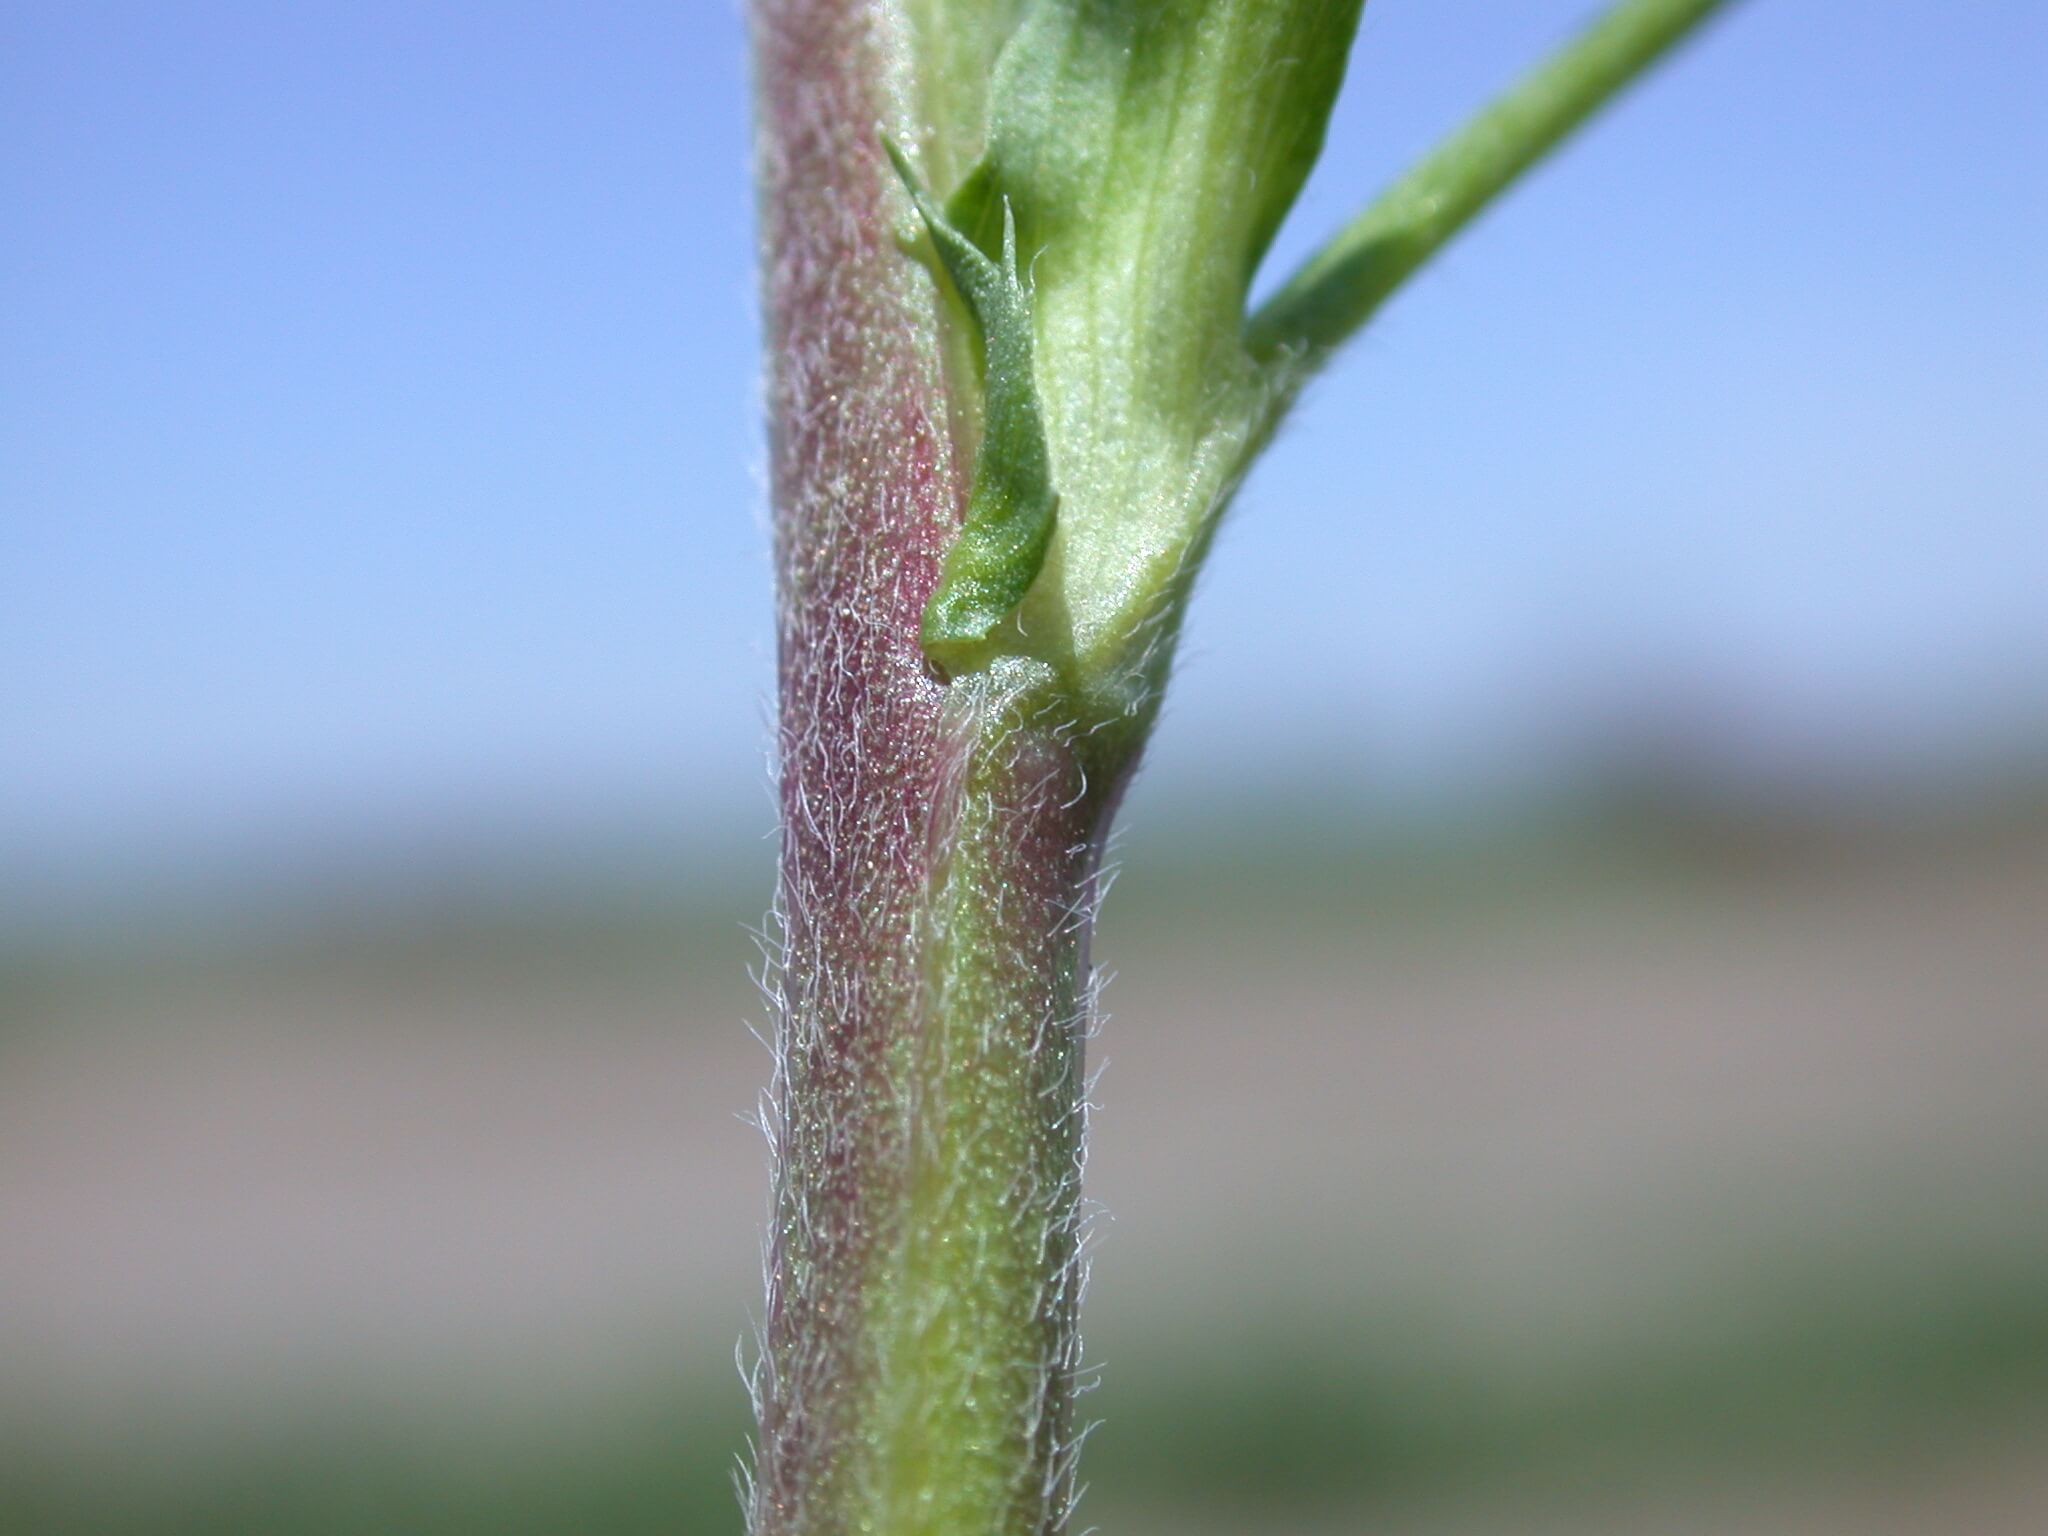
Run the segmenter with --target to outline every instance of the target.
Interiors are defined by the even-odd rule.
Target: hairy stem
[[[772,485],[777,545],[780,791],[784,832],[771,986],[777,1002],[775,1079],[763,1112],[775,1164],[765,1312],[754,1379],[759,1425],[748,1520],[754,1535],[1039,1536],[1065,1525],[1076,1288],[1081,1054],[1096,843],[1118,773],[1084,757],[1035,698],[993,676],[943,685],[919,649],[919,621],[964,502],[965,476],[951,445],[938,290],[895,240],[902,196],[875,129],[913,116],[895,10],[866,0],[769,0],[754,7]]]
[[[919,1013],[920,974],[911,954],[929,886],[930,808],[942,776],[942,688],[929,677],[914,637],[958,489],[942,416],[936,304],[888,238],[886,163],[871,125],[898,115],[905,94],[892,39],[864,0],[778,0],[753,7],[764,312],[778,600],[778,749],[783,836],[770,983],[777,1004],[775,1076],[764,1111],[775,1180],[759,1358],[753,1382],[759,1423],[749,1521],[757,1536],[845,1530],[865,1388],[877,1372],[860,1302],[865,1278],[900,1228],[906,1145],[890,1056]]]
[[[971,683],[953,714],[961,754],[939,835],[918,951],[925,982],[916,1028],[898,1041],[892,1066],[908,1112],[903,1226],[867,1291],[879,1372],[866,1430],[876,1480],[861,1502],[874,1530],[929,1536],[972,1531],[1030,1536],[1063,1528],[1070,1498],[1072,1381],[1078,1367],[1079,1193],[1083,1137],[1082,1052],[1089,1006],[1088,955],[1102,805],[1068,743],[1019,719],[1009,702]]]
[[[940,714],[929,798],[908,820],[920,858],[901,867],[900,901],[881,922],[809,910],[817,870],[785,869],[784,1017],[781,1021],[778,1212],[771,1282],[776,1288],[761,1379],[763,1439],[752,1516],[756,1533],[888,1532],[893,1536],[1039,1536],[1064,1529],[1070,1504],[1080,1265],[1079,1194],[1085,1111],[1082,1058],[1090,1001],[1088,946],[1107,797],[1065,734],[1036,725],[1014,697],[978,680],[955,686]],[[866,838],[848,848],[857,864],[877,848]]]

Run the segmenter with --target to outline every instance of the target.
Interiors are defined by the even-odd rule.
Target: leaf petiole
[[[1370,318],[1394,291],[1491,201],[1605,104],[1731,0],[1621,0],[1475,116],[1404,175],[1300,267],[1247,321],[1246,346],[1256,359],[1271,364],[1313,367]]]

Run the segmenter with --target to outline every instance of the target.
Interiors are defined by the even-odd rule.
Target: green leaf
[[[1015,225],[1005,204],[999,257],[992,258],[956,229],[930,199],[898,144],[885,138],[885,146],[929,232],[943,268],[970,310],[983,343],[984,417],[965,519],[943,562],[940,578],[923,614],[921,640],[928,658],[948,677],[983,666],[996,652],[996,632],[1014,615],[1044,563],[1060,500],[1053,488],[1041,412],[1033,381],[1033,335],[1030,295],[1018,273]]]
[[[982,400],[962,399],[974,368],[956,362],[953,406],[963,436],[983,419],[965,524],[925,618],[926,652],[949,674],[1011,657],[1030,664],[1085,729],[1122,721],[1139,736],[1159,694],[1192,578],[1235,486],[1314,366],[1499,192],[1728,0],[1623,0],[1390,189],[1247,320],[1244,303],[1257,268],[1319,152],[1364,0],[1028,0],[981,12],[964,0],[918,0],[984,49],[1005,35],[984,92],[971,93],[987,142],[939,210],[912,186],[943,266],[962,296],[983,344]],[[949,117],[951,164],[962,164],[969,112]]]
[[[1050,664],[1082,714],[1131,715],[1156,690],[1193,563],[1239,473],[1262,412],[1268,383],[1242,347],[1243,303],[1255,269],[1318,153],[1363,0],[1035,0],[999,54],[989,92],[987,150],[938,214],[922,209],[948,271],[974,310],[989,347],[983,433],[963,540],[997,509],[978,500],[984,487],[1019,493],[1037,486],[1032,463],[1003,464],[1030,440],[1011,436],[1009,365],[998,366],[992,318],[970,290],[968,249],[1000,271],[1009,239],[1030,279],[1028,309],[1036,347],[1029,360],[1059,509],[1047,552],[1014,625],[977,636],[977,658],[1005,650]],[[1021,559],[973,605],[953,578],[939,592],[980,624],[1024,568]],[[986,568],[980,553],[960,556],[962,573]]]

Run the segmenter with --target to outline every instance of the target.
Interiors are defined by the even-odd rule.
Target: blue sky
[[[742,24],[735,4],[23,4],[0,19],[0,860],[19,871],[180,858],[304,837],[399,842],[427,828],[573,840],[646,824],[764,833],[768,624]],[[1235,806],[1261,786],[1311,780],[1366,800],[1567,775],[1592,739],[1660,724],[1708,749],[1840,770],[2042,738],[2048,715],[2048,12],[2030,1],[1874,10],[1847,0],[1753,0],[1489,214],[1323,380],[1243,497],[1196,601],[1186,661],[1136,811],[1179,798]],[[1282,265],[1584,14],[1582,3],[1372,0],[1326,159],[1278,252]]]

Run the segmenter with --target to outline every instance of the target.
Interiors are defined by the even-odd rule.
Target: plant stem
[[[876,1530],[920,1536],[977,1531],[1031,1536],[1063,1528],[1070,1495],[1072,1382],[1078,1367],[1079,1193],[1084,1126],[1082,1052],[1089,1007],[1088,950],[1103,807],[1070,743],[1020,718],[1014,703],[970,682],[949,723],[961,748],[918,946],[925,986],[916,1034],[899,1040],[893,1068],[908,1108],[908,1177],[900,1236],[867,1291],[880,1374],[864,1433],[877,1481],[862,1503]]]
[[[976,679],[955,686],[938,722],[939,763],[914,821],[922,864],[902,867],[901,901],[823,958],[814,924],[798,921],[813,873],[784,868],[789,927],[774,1282],[781,1283],[763,1364],[763,1440],[753,1514],[756,1533],[874,1531],[900,1536],[1036,1536],[1065,1529],[1075,1442],[1071,1423],[1080,1283],[1078,1203],[1084,1128],[1082,1053],[1089,1008],[1088,947],[1107,798],[1066,736],[1033,723],[1020,704]]]
[[[896,12],[871,0],[769,0],[754,7],[772,485],[777,548],[781,862],[771,988],[777,1002],[775,1077],[764,1112],[775,1166],[766,1301],[754,1385],[759,1426],[748,1521],[755,1536],[1034,1536],[1063,1529],[1069,1485],[1084,1015],[1098,837],[1124,765],[1088,759],[1036,697],[990,676],[939,683],[918,645],[922,610],[959,519],[965,476],[951,446],[937,289],[894,238],[904,204],[874,128],[911,117]]]
[[[770,457],[778,602],[779,786],[783,835],[769,985],[776,1004],[774,1078],[764,1109],[774,1180],[760,1357],[752,1380],[759,1423],[748,1524],[758,1536],[842,1530],[865,1386],[876,1374],[860,1301],[865,1277],[898,1230],[906,1153],[890,1055],[918,1017],[918,974],[908,957],[929,885],[929,815],[940,781],[942,688],[929,678],[915,639],[925,591],[935,574],[958,481],[935,402],[941,392],[935,302],[888,237],[886,164],[871,125],[896,116],[903,93],[876,7],[861,0],[778,0],[752,8]]]
[[[1242,287],[1318,148],[1360,0],[752,0],[771,462],[777,570],[781,862],[769,987],[776,1006],[776,1073],[762,1114],[774,1157],[774,1200],[755,1395],[760,1430],[748,1507],[752,1536],[1054,1536],[1067,1528],[1072,1490],[1089,941],[1104,832],[1157,706],[1188,585],[1235,481],[1310,367],[1514,177],[1724,0],[1628,0],[1394,187],[1246,324]],[[932,163],[1001,227],[1001,266],[931,200],[924,220],[981,333],[977,351],[929,272],[898,243],[911,208],[884,154],[884,135]],[[1015,534],[1026,558],[987,561],[991,601],[968,633],[929,623],[927,606],[970,504],[965,450],[979,441],[980,534]],[[1034,228],[1026,283],[1012,243]]]
[[[1313,364],[1366,322],[1397,288],[1518,177],[1730,0],[1624,0],[1596,20],[1407,172],[1306,262],[1248,321],[1246,346],[1262,361],[1300,354]]]

